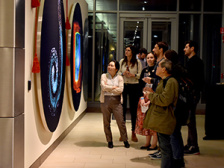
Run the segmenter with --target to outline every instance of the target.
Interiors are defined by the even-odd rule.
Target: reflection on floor
[[[116,121],[112,120],[111,127],[113,135],[113,139],[115,148],[111,149],[107,148],[107,144],[103,130],[102,115],[101,113],[87,113],[83,118],[65,138],[59,145],[51,154],[45,161],[41,166],[41,168],[159,168],[161,160],[151,160],[148,156],[149,153],[153,153],[153,151],[140,150],[139,148],[143,145],[145,141],[145,137],[138,135],[139,142],[135,142],[129,141],[131,146],[129,149],[124,148],[122,142],[119,142],[119,132],[116,123]],[[186,168],[224,168],[224,140],[202,140],[205,135],[204,126],[204,115],[197,115],[197,125],[199,144],[201,155],[191,155],[185,156]],[[186,141],[187,131],[187,127],[185,125],[182,129],[182,132],[185,143]],[[131,134],[131,124],[128,120],[127,123],[126,122],[129,138]]]

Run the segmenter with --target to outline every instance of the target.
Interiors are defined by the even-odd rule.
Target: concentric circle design
[[[65,22],[64,17],[63,2],[62,0],[54,1],[49,0],[45,0],[44,5],[43,14],[41,35],[40,56],[41,78],[41,84],[42,100],[44,112],[45,119],[49,130],[52,132],[56,129],[59,121],[62,108],[63,99],[64,93],[65,71]]]

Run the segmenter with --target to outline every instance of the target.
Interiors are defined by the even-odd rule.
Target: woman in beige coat
[[[123,101],[122,97],[123,87],[123,78],[119,75],[117,73],[119,69],[119,62],[113,60],[109,62],[107,70],[108,70],[108,73],[106,73],[102,74],[101,79],[101,96],[100,94],[101,109],[103,116],[104,130],[108,145],[109,148],[113,148],[112,134],[110,125],[112,112],[116,120],[120,133],[121,139],[124,143],[125,148],[129,148],[130,146],[127,140],[128,140],[126,127],[125,122],[123,119],[123,108],[121,104]]]

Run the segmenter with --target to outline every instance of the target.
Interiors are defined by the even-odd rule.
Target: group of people
[[[154,47],[152,52],[147,53],[147,49],[140,49],[137,54],[135,47],[130,45],[125,48],[125,57],[119,61],[114,60],[110,61],[107,68],[107,73],[102,74],[101,79],[101,96],[100,94],[101,110],[103,114],[104,131],[109,148],[113,148],[113,140],[110,125],[112,112],[116,120],[120,133],[120,141],[123,141],[126,148],[130,147],[128,140],[127,131],[125,121],[126,121],[127,101],[129,96],[129,102],[131,118],[131,132],[132,130],[131,141],[138,142],[137,134],[146,136],[146,143],[139,149],[158,150],[154,153],[148,155],[152,158],[161,158],[161,168],[180,168],[185,166],[184,159],[184,154],[200,154],[197,139],[197,134],[195,114],[198,101],[199,103],[201,89],[204,82],[204,69],[202,60],[196,55],[198,47],[196,42],[192,41],[187,41],[185,45],[184,52],[188,59],[185,67],[180,64],[179,59],[179,55],[173,50],[168,50],[168,46],[166,42],[157,42]],[[188,138],[187,143],[184,147],[181,131],[182,124],[178,119],[176,113],[182,113],[175,108],[178,102],[179,88],[178,80],[184,76],[188,76],[193,83],[195,90],[195,99],[194,104],[190,109],[190,121],[188,124]]]

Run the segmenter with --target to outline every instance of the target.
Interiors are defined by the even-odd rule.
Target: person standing
[[[182,135],[181,130],[182,125],[183,125],[182,121],[183,111],[177,108],[178,104],[179,103],[181,102],[177,101],[177,105],[174,111],[174,112],[176,119],[176,126],[173,133],[172,133],[170,137],[171,139],[171,145],[173,154],[174,168],[180,168],[185,167],[184,156],[184,147]],[[172,77],[174,77],[178,82],[182,79],[185,79],[187,75],[186,70],[180,63],[179,60],[179,55],[173,50],[167,50],[164,54],[164,58],[167,59],[171,61],[173,65]]]
[[[135,133],[138,134],[145,136],[146,136],[146,141],[145,145],[140,147],[140,149],[155,150],[157,149],[157,133],[149,130],[150,129],[144,129],[143,126],[143,122],[145,118],[146,113],[142,111],[141,106],[145,104],[144,103],[148,106],[148,105],[150,102],[148,100],[148,95],[146,83],[142,80],[145,77],[154,77],[154,72],[152,72],[154,68],[156,61],[156,59],[152,52],[149,52],[146,59],[147,60],[147,64],[148,66],[142,70],[141,75],[139,81],[140,88],[143,92],[143,94],[139,101],[138,105],[137,114],[136,124]],[[144,102],[142,105],[141,101],[144,100]],[[153,139],[151,144],[151,140],[153,137]]]
[[[165,42],[161,41],[156,43],[153,49],[153,52],[156,57],[156,64],[153,71],[156,75],[157,68],[159,64],[164,58],[164,54],[168,49],[168,44]],[[155,75],[153,76],[155,77],[146,77],[142,80],[147,83],[152,83],[153,85],[152,89],[155,91],[161,78],[159,76]],[[153,153],[148,155],[153,159],[161,159],[161,153],[159,148],[158,151],[157,151]]]
[[[172,77],[171,78],[172,70],[172,62],[167,59],[163,59],[159,64],[157,68],[156,75],[160,76],[162,78],[161,79],[158,86],[157,87],[155,93],[151,88],[151,91],[148,97],[150,102],[149,110],[148,111],[145,119],[143,125],[144,128],[151,129],[157,132],[158,134],[158,139],[161,152],[161,168],[173,168],[173,158],[172,149],[170,141],[170,136],[174,131],[176,124],[176,119],[174,115],[174,108],[176,105],[178,97],[178,83],[176,79]]]
[[[188,129],[188,136],[187,143],[184,147],[184,153],[187,154],[200,154],[198,143],[197,131],[196,124],[196,108],[198,103],[200,99],[200,92],[202,91],[204,80],[204,68],[203,61],[196,55],[198,48],[198,46],[196,42],[191,40],[185,43],[184,53],[188,58],[186,65],[187,72],[189,77],[193,83],[193,84],[195,91],[195,98],[194,103],[191,108],[190,119],[190,121],[188,125],[187,123]]]
[[[162,42],[157,42],[154,47],[153,50],[153,54],[155,55],[156,59],[156,64],[153,71],[156,75],[156,71],[158,66],[161,60],[162,61],[164,58],[164,54],[168,49],[168,44],[166,42],[160,41]],[[153,85],[153,90],[155,91],[160,79],[162,79],[159,76],[155,75],[155,76],[151,78],[150,77],[146,77],[142,80],[147,83],[152,83]]]
[[[129,101],[131,117],[131,122],[132,126],[131,131],[132,129],[132,135],[131,137],[132,141],[137,142],[138,140],[135,133],[135,127],[136,123],[137,111],[138,99],[140,95],[139,92],[139,80],[142,69],[142,67],[141,62],[137,59],[136,58],[136,49],[134,46],[130,45],[131,46],[127,46],[125,50],[125,56],[124,58],[120,60],[120,68],[119,73],[122,77],[123,75],[124,82],[123,101],[124,99],[123,106],[123,111],[124,121],[126,121],[127,100],[127,98],[128,94],[129,96]]]
[[[119,75],[117,73],[119,69],[119,62],[115,61],[111,60],[113,61],[110,61],[107,68],[108,72],[101,75],[101,91],[100,100],[101,104],[100,104],[103,115],[104,130],[107,142],[108,142],[108,148],[113,148],[113,144],[111,128],[110,126],[111,120],[111,114],[112,112],[115,118],[120,132],[121,138],[124,143],[125,148],[129,148],[130,146],[128,142],[127,132],[125,123],[123,119],[123,109],[121,104],[123,101],[122,95],[123,89],[123,78]]]
[[[146,60],[147,62],[147,66],[144,68],[142,70],[139,81],[140,91],[142,91],[146,84],[146,82],[144,80],[145,77],[149,77],[153,78],[155,77],[155,73],[154,70],[156,62],[156,58],[154,54],[151,52],[150,51],[147,55]]]
[[[146,59],[147,53],[147,49],[143,48],[140,48],[139,51],[138,55],[138,59],[139,59],[142,65],[142,69],[144,69],[147,65]]]

